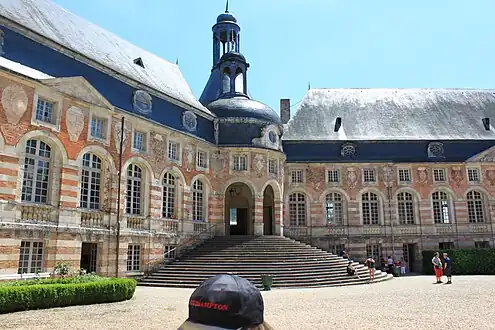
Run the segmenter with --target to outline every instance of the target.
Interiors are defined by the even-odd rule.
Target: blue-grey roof
[[[445,89],[310,89],[300,104],[292,120],[288,123],[283,139],[288,140],[423,140],[495,140],[493,124],[495,120],[495,90]],[[334,130],[337,116],[342,118],[342,126],[336,133]],[[487,131],[483,124],[482,118],[490,118],[491,128]]]
[[[219,117],[231,117],[250,118],[254,118],[269,122],[274,124],[281,125],[281,120],[276,112],[268,106],[260,102],[241,96],[242,97],[222,98],[217,100],[209,104],[208,107],[211,111]]]
[[[209,113],[207,109],[196,99],[184,78],[178,66],[167,61],[132,44],[68,11],[49,0],[0,0],[0,15],[63,46],[87,57],[94,61],[123,75],[137,82],[193,107]],[[132,61],[140,57],[144,63],[145,69],[137,65]]]

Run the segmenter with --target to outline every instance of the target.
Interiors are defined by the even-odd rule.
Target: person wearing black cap
[[[235,275],[217,275],[206,280],[193,292],[189,300],[189,317],[177,330],[274,330],[264,320],[264,304],[262,296],[259,290],[248,280]]]

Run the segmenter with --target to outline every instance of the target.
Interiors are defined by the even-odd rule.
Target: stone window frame
[[[440,189],[436,189],[432,191],[429,195],[430,202],[431,208],[431,217],[433,225],[450,225],[455,224],[456,220],[454,208],[455,208],[455,195],[450,191],[446,189]],[[435,215],[434,202],[438,200],[438,201],[442,201],[444,199],[433,199],[433,195],[438,192],[439,194],[444,193],[447,195],[447,202],[449,222],[435,222]]]
[[[398,225],[403,226],[410,226],[415,225],[419,223],[419,218],[420,210],[419,203],[420,199],[417,192],[414,190],[410,188],[399,188],[395,193],[394,197],[396,202],[395,213]],[[402,223],[400,222],[399,211],[399,203],[401,202],[398,197],[400,193],[408,193],[412,195],[413,213],[413,223]]]
[[[289,183],[293,185],[304,185],[306,182],[306,176],[305,169],[301,168],[292,168],[288,171],[289,173]],[[302,180],[303,181],[293,181],[293,173],[299,171],[301,172]]]
[[[309,194],[305,191],[301,190],[290,191],[287,195],[286,200],[287,212],[283,212],[287,214],[287,219],[288,227],[304,227],[308,226],[311,221],[311,213],[310,215],[311,202],[309,198]],[[291,224],[291,205],[296,205],[296,224]],[[297,212],[299,209],[299,205],[304,204],[304,219],[300,219]],[[304,196],[304,202],[298,201],[291,201],[291,196],[296,195],[300,195]],[[300,220],[304,220],[302,224]]]
[[[166,143],[166,160],[169,162],[176,163],[174,164],[181,165],[182,163],[182,149],[183,147],[181,143],[178,139],[171,138],[167,138]],[[169,157],[170,149],[171,144],[175,144],[177,148],[176,153],[177,158],[175,159]]]
[[[142,264],[143,250],[143,245],[139,244],[132,243],[128,243],[126,261],[126,271],[129,272],[141,272]],[[135,267],[135,262],[137,258],[138,262],[137,267]],[[131,260],[129,260],[129,256],[131,256]],[[136,247],[140,247],[137,250]]]
[[[408,166],[398,166],[397,169],[396,174],[397,172],[397,181],[399,185],[412,185],[413,183],[413,174],[412,167]],[[409,180],[401,180],[400,173],[402,171],[406,171],[408,172]]]
[[[267,175],[271,177],[277,177],[279,173],[280,162],[279,161],[277,158],[268,158],[267,165]],[[276,171],[272,172],[270,171],[271,163],[274,164],[275,170]]]
[[[467,220],[469,224],[476,224],[485,223],[489,222],[489,197],[484,191],[474,188],[475,189],[470,189],[465,193],[466,198]],[[480,219],[477,215],[476,205],[474,205],[475,209],[474,217],[472,217],[472,210],[470,206],[470,202],[472,203],[477,201],[481,201],[482,216]],[[480,198],[467,198],[471,194],[476,194],[476,193],[480,195]],[[471,221],[471,218],[476,218],[474,219],[478,221]]]
[[[447,183],[448,181],[448,173],[446,168],[442,167],[434,167],[431,169],[432,173],[432,181],[435,183]],[[435,171],[442,171],[443,173],[443,180],[436,180],[435,175]]]
[[[58,93],[47,88],[41,87],[36,87],[35,90],[33,99],[31,119],[32,126],[45,127],[56,132],[60,132],[61,121],[64,101],[64,97]],[[54,122],[50,123],[40,120],[36,119],[36,113],[38,102],[40,98],[48,101],[54,104],[54,110],[55,114]]]
[[[329,168],[325,168],[325,181],[327,185],[340,185],[342,182],[342,169],[339,167],[327,167]],[[338,175],[338,181],[334,182],[329,180],[330,178],[330,171],[337,171]]]
[[[385,214],[384,205],[385,199],[381,192],[374,188],[362,189],[358,194],[358,203],[360,219],[360,224],[364,226],[381,226],[385,224]],[[378,224],[364,224],[363,201],[363,194],[371,193],[377,195],[378,209]],[[369,201],[364,201],[367,202]]]
[[[378,182],[378,173],[377,168],[376,168],[372,166],[363,166],[361,170],[361,176],[363,185],[376,185]],[[366,181],[365,175],[365,171],[373,171],[373,181]]]
[[[112,118],[112,114],[105,110],[95,107],[91,107],[90,109],[88,122],[87,141],[99,142],[106,146],[110,145],[111,138]],[[92,136],[91,131],[92,133],[92,123],[93,117],[101,118],[106,120],[105,138],[103,138]]]
[[[210,164],[209,159],[209,151],[203,149],[197,146],[195,158],[196,170],[199,171],[208,171],[209,169]],[[200,152],[204,154],[204,158],[205,166],[200,166],[198,160]]]
[[[19,243],[19,252],[17,272],[19,274],[31,274],[36,273],[39,269],[39,272],[44,272],[45,268],[46,246],[46,241],[41,239],[22,239]],[[26,273],[26,272],[21,273],[20,261],[22,256],[23,256],[22,251],[22,245],[23,241],[25,243],[29,243],[28,258],[28,269],[31,270],[32,266],[32,260],[33,252],[34,246],[33,248],[33,243],[40,243],[42,244],[41,249],[42,249],[41,258],[41,267],[40,267],[33,272]]]
[[[251,161],[249,152],[244,152],[241,151],[237,152],[231,152],[230,155],[230,164],[229,168],[230,170],[230,174],[241,173],[248,174],[250,170],[251,166]],[[235,157],[239,157],[240,156],[245,157],[246,161],[246,169],[244,170],[237,170],[234,168],[235,162]]]
[[[479,166],[467,166],[466,169],[466,177],[468,184],[473,185],[477,185],[482,184],[483,179],[481,167]],[[469,176],[470,170],[474,170],[477,171],[478,179],[479,180],[475,181],[470,180],[470,174]]]
[[[146,129],[138,129],[134,127],[132,129],[131,142],[130,140],[131,145],[131,149],[133,153],[144,154],[148,152],[149,150],[150,138],[150,134],[149,130],[147,133]],[[145,139],[144,144],[144,150],[140,150],[135,148],[134,145],[134,139],[136,132],[141,133],[142,133]]]
[[[322,204],[324,220],[325,225],[329,225],[328,221],[328,217],[327,213],[326,206],[327,201],[330,194],[336,194],[340,195],[341,200],[337,202],[340,202],[341,210],[340,223],[332,223],[332,225],[337,226],[343,226],[347,224],[348,220],[347,216],[348,212],[348,197],[343,191],[336,189],[328,189],[330,190],[325,190],[324,194],[322,196],[323,202],[323,206]]]

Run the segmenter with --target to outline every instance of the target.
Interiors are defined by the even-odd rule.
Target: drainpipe
[[[124,129],[124,117],[122,117],[121,122],[121,135],[120,140],[119,163],[119,168],[117,193],[118,197],[117,202],[117,210],[116,214],[117,220],[116,246],[116,259],[115,264],[116,268],[115,272],[117,277],[119,277],[119,262],[120,240],[120,233],[121,229],[120,216],[121,192],[122,167],[122,161],[124,134],[125,134]]]

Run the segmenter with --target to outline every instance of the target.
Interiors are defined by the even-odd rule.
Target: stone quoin
[[[126,276],[142,274],[150,264],[161,263],[191,241],[225,235],[286,235],[337,253],[345,247],[354,258],[393,256],[407,260],[411,271],[419,270],[422,250],[458,247],[494,247],[493,219],[495,212],[495,132],[492,124],[495,117],[495,93],[491,90],[435,89],[309,89],[291,117],[291,100],[280,100],[280,117],[272,108],[248,96],[248,61],[241,53],[239,23],[228,10],[219,15],[213,29],[213,67],[201,97],[194,97],[178,66],[135,46],[69,12],[49,0],[10,0],[0,3],[0,255],[0,278],[26,273],[49,272],[60,261],[100,274]]]

